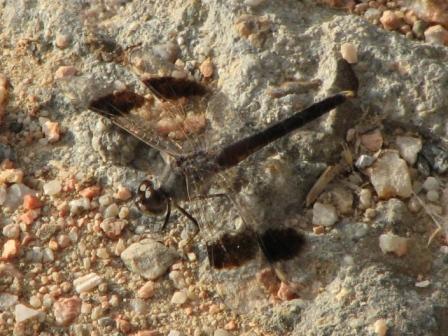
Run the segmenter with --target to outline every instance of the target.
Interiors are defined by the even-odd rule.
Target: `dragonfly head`
[[[168,211],[169,201],[168,197],[166,195],[160,188],[156,188],[152,180],[144,180],[140,185],[138,189],[136,204],[141,211],[147,213],[154,215],[160,215],[165,213]]]

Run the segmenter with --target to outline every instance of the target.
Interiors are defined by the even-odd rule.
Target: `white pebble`
[[[171,303],[178,305],[182,305],[183,304],[187,301],[188,297],[185,291],[181,290],[183,291],[176,291],[173,295],[171,299]]]
[[[40,308],[42,304],[42,302],[38,296],[34,295],[32,297],[31,295],[29,302],[32,307],[38,309],[36,308]]]
[[[104,218],[111,218],[116,217],[119,213],[119,209],[117,205],[118,204],[112,203],[105,209],[103,214]]]
[[[344,43],[343,45],[342,43],[340,50],[343,59],[344,58],[348,63],[353,64],[354,64],[358,62],[358,57],[357,48],[354,44],[350,43]]]
[[[361,189],[359,196],[360,206],[364,209],[366,209],[370,207],[371,206],[372,198],[372,193],[370,189],[369,189],[363,188],[365,189]]]
[[[16,322],[20,322],[37,317],[39,315],[40,311],[29,308],[26,306],[22,304],[17,304],[15,307],[15,320]]]
[[[419,211],[421,209],[421,205],[419,201],[416,196],[414,196],[409,200],[408,204],[408,208],[411,212],[415,213]]]
[[[420,138],[416,138],[407,136],[397,136],[396,143],[400,154],[402,158],[406,160],[410,165],[414,165],[417,159],[418,154],[422,148],[422,142]]]
[[[424,181],[423,186],[423,188],[428,191],[434,190],[438,190],[440,186],[440,185],[437,179],[431,176],[430,176]]]
[[[430,281],[428,280],[425,280],[417,282],[415,284],[416,287],[421,288],[425,288],[429,286],[430,285]]]
[[[313,216],[312,221],[314,225],[330,226],[334,225],[337,221],[338,219],[337,212],[334,206],[330,204],[324,204],[317,202],[316,202],[313,207]]]
[[[397,196],[405,198],[412,196],[412,185],[408,167],[405,161],[399,157],[398,152],[390,150],[382,152],[382,154],[370,168],[370,180],[380,198],[387,199]]]
[[[4,225],[2,232],[5,237],[13,239],[17,239],[19,237],[20,233],[20,226],[17,224],[9,224],[5,226]]]
[[[58,180],[52,180],[54,181],[50,181],[44,184],[43,187],[44,194],[51,196],[58,194],[62,189],[62,186],[60,181]]]
[[[394,253],[398,256],[402,256],[406,254],[408,249],[408,239],[396,235],[390,232],[388,232],[388,233],[380,235],[379,240],[379,246],[383,253],[393,252]]]
[[[99,201],[100,206],[105,207],[111,204],[113,201],[112,197],[108,195],[103,195],[98,198],[98,203]]]
[[[426,195],[427,200],[431,202],[437,202],[439,199],[439,195],[438,191],[434,190],[429,190]]]
[[[80,277],[74,280],[73,283],[75,289],[78,293],[87,292],[98,286],[102,281],[101,277],[100,277],[95,273],[90,273],[90,274]]]
[[[169,273],[169,277],[170,279],[173,283],[176,288],[179,289],[185,288],[186,286],[185,280],[182,273],[174,270]]]
[[[168,334],[168,336],[182,336],[181,332],[180,332],[176,330],[170,330]]]
[[[431,26],[425,30],[424,35],[427,42],[439,45],[448,45],[448,30],[446,29],[441,25],[434,25],[436,26]]]

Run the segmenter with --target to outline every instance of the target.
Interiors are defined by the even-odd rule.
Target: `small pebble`
[[[431,176],[430,176],[428,177],[427,177],[423,184],[423,188],[427,191],[435,191],[439,189],[440,187],[440,185],[437,179]]]
[[[366,209],[370,207],[371,206],[372,198],[372,193],[370,189],[364,188],[360,190],[359,197],[360,204],[361,208]]]
[[[430,281],[428,280],[425,280],[417,282],[415,284],[416,287],[421,288],[425,288],[429,286],[430,285]]]
[[[128,218],[130,211],[128,207],[124,206],[125,207],[121,207],[119,211],[118,216],[120,219],[124,219]]]
[[[424,33],[425,41],[433,44],[442,45],[448,45],[448,30],[446,29],[441,25],[436,25],[430,27],[426,29]]]
[[[69,34],[58,33],[55,38],[55,44],[57,48],[63,49],[67,47],[68,47],[69,44],[71,39]]]
[[[18,240],[14,239],[8,239],[3,246],[3,248],[1,258],[3,260],[8,260],[18,256],[18,255],[20,251],[20,243]]]
[[[56,80],[57,79],[62,79],[62,78],[74,76],[77,73],[77,69],[73,66],[60,66],[56,71],[54,76]]]
[[[383,253],[387,253],[390,252],[394,253],[399,257],[407,254],[408,248],[408,239],[396,235],[390,232],[380,235],[379,240],[379,246]]]
[[[101,191],[101,187],[99,186],[93,185],[95,186],[90,186],[83,189],[79,192],[80,196],[85,197],[89,199],[91,199],[99,195]]]
[[[313,216],[312,221],[313,225],[331,226],[335,224],[338,220],[338,216],[336,210],[334,206],[330,204],[324,204],[317,202],[313,205]]]
[[[418,153],[422,150],[422,142],[420,138],[417,138],[405,136],[397,136],[396,143],[400,154],[402,158],[406,160],[411,166],[415,164],[417,157]]]
[[[407,198],[412,195],[412,185],[408,167],[405,161],[399,157],[398,152],[389,150],[382,153],[380,157],[376,161],[369,169],[370,179],[378,195],[382,199],[388,199],[397,196]]]
[[[38,296],[34,295],[30,297],[29,302],[32,307],[37,309],[41,307],[42,303],[41,299]]]
[[[49,143],[53,143],[59,141],[61,134],[61,132],[60,127],[58,122],[53,122],[48,119],[49,118],[40,117],[39,120],[42,129],[42,133],[44,133],[45,137]]]
[[[187,293],[183,290],[181,291],[176,291],[173,295],[171,299],[171,302],[172,304],[181,305],[187,302],[188,298]]]
[[[148,306],[145,301],[144,301],[140,299],[134,299],[130,301],[130,305],[133,311],[138,314],[146,314],[148,310]]]
[[[380,319],[376,320],[373,326],[374,332],[379,336],[386,336],[388,328],[387,329],[387,324],[385,319]]]
[[[103,195],[98,198],[99,205],[102,207],[105,207],[111,204],[112,204],[113,200],[111,196],[109,195]]]
[[[182,336],[181,332],[176,330],[171,330],[168,332],[168,336]]]
[[[78,297],[74,296],[70,298],[61,298],[56,301],[53,306],[53,313],[55,317],[56,323],[59,325],[66,326],[73,322],[77,318],[81,311],[81,301]]]
[[[106,207],[103,213],[104,218],[112,218],[117,217],[119,212],[119,208],[118,208],[117,204],[113,203]]]
[[[186,286],[185,280],[183,274],[179,271],[171,271],[169,274],[169,278],[173,283],[176,288],[179,289],[185,288]]]
[[[277,296],[280,300],[285,301],[289,301],[298,297],[296,292],[292,287],[287,284],[283,282],[281,282],[280,287],[277,293]]]
[[[360,155],[358,159],[356,160],[355,165],[358,169],[362,169],[361,170],[371,166],[375,160],[375,157],[368,155],[362,154],[364,155]]]
[[[127,188],[122,186],[119,186],[118,189],[114,195],[114,198],[118,200],[125,201],[129,200],[132,196],[132,195],[131,191]]]
[[[2,234],[6,237],[11,239],[15,239],[19,238],[20,234],[20,226],[17,224],[9,224],[5,226],[4,226],[2,230]]]
[[[428,201],[433,202],[437,202],[439,199],[439,195],[438,191],[434,190],[431,190],[427,192],[426,197]]]
[[[80,293],[87,292],[97,287],[102,281],[101,277],[99,276],[95,273],[90,273],[90,274],[80,277],[74,280],[73,282],[76,292]]]
[[[417,196],[414,196],[409,200],[408,204],[408,208],[412,213],[416,213],[421,209],[421,205],[418,199],[417,200]]]
[[[23,205],[24,209],[28,210],[37,209],[42,207],[42,205],[38,198],[36,196],[32,195],[28,194],[30,195],[25,195],[23,199]]]
[[[383,143],[383,138],[380,130],[377,129],[373,131],[362,135],[360,136],[361,144],[368,150],[372,152],[377,152],[382,147]]]
[[[401,18],[396,14],[396,12],[389,10],[385,10],[387,11],[384,11],[380,19],[380,21],[384,28],[388,30],[395,30],[399,28],[401,26],[403,22]]]
[[[15,321],[19,323],[36,317],[40,314],[39,310],[32,309],[22,304],[17,304],[15,307]]]
[[[128,222],[124,220],[120,220],[112,218],[106,218],[101,222],[100,227],[104,233],[108,238],[114,239],[118,238],[121,234],[122,230],[126,227],[127,223]]]
[[[82,212],[83,211],[90,209],[90,202],[88,198],[84,197],[77,199],[75,199],[69,202],[70,213],[74,215],[76,215]]]
[[[93,308],[91,314],[91,319],[94,320],[98,320],[99,318],[103,316],[104,312],[101,306],[97,306]]]
[[[137,297],[143,299],[147,299],[153,296],[155,292],[155,283],[152,281],[147,281],[137,292]]]
[[[208,58],[200,65],[199,69],[204,78],[209,78],[213,76],[214,68],[210,58]]]
[[[53,196],[59,194],[62,189],[62,185],[60,181],[58,180],[54,180],[48,182],[43,185],[43,190],[44,194],[51,196]]]
[[[358,62],[358,57],[357,48],[354,44],[350,43],[345,43],[341,45],[340,51],[343,59],[344,59],[350,64],[354,64]]]

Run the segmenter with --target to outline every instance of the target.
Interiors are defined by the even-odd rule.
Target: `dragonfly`
[[[208,235],[209,239],[205,243],[210,266],[217,274],[229,272],[240,282],[238,289],[226,285],[224,278],[217,277],[224,295],[235,297],[244,298],[242,287],[253,296],[259,298],[263,295],[258,289],[255,293],[255,288],[240,270],[243,265],[248,265],[253,260],[261,258],[270,265],[276,265],[296,257],[304,247],[305,236],[293,228],[280,228],[270,227],[260,233],[251,215],[241,209],[231,192],[210,194],[210,187],[219,175],[239,164],[253,154],[277,140],[288,135],[356,96],[354,91],[342,91],[321,100],[300,111],[253,134],[225,145],[183,153],[168,138],[159,135],[153,125],[149,125],[136,111],[145,108],[149,98],[126,88],[92,99],[87,107],[92,111],[107,119],[126,132],[142,141],[143,143],[164,153],[171,158],[159,178],[153,177],[143,180],[137,189],[136,205],[143,213],[160,216],[164,216],[163,229],[169,224],[173,207],[185,215],[195,228],[194,237],[198,232],[207,237],[207,230],[213,230],[212,225],[201,223],[183,207],[184,203],[204,200],[209,198],[224,197],[237,207],[243,222],[239,229],[231,232],[220,232]],[[156,98],[164,102],[173,102],[194,97],[205,97],[211,92],[206,86],[196,81],[184,78],[180,79],[166,76],[143,79],[143,83]],[[247,303],[242,303],[243,308],[247,308]]]

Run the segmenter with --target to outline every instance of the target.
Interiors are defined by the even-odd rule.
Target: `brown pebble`
[[[383,143],[383,138],[380,130],[377,129],[373,131],[362,135],[361,136],[361,142],[364,147],[368,150],[374,152],[378,151],[382,147]]]
[[[119,186],[115,194],[114,193],[114,198],[119,200],[124,201],[128,200],[132,197],[132,193],[131,192],[128,188],[121,186]]]
[[[298,297],[294,288],[287,284],[283,282],[281,282],[280,287],[277,293],[277,297],[281,300],[284,301],[288,301],[294,299]]]
[[[62,298],[58,300],[54,303],[53,309],[53,313],[55,317],[56,323],[63,326],[66,326],[73,322],[78,316],[81,310],[81,301],[78,297],[74,296],[70,298]]]
[[[56,36],[55,40],[55,44],[58,48],[62,49],[67,48],[70,42],[70,36],[67,34],[58,33]]]
[[[85,197],[91,199],[99,195],[101,191],[101,188],[102,187],[94,185],[96,186],[90,186],[83,189],[79,192],[80,196]]]
[[[148,281],[138,290],[137,295],[138,298],[147,299],[153,296],[155,291],[155,283],[152,281]]]
[[[199,69],[201,73],[205,78],[209,78],[213,76],[214,68],[210,58],[208,58],[204,61],[203,61],[199,68]]]
[[[235,321],[234,320],[230,320],[224,327],[225,330],[229,330],[232,331],[237,329],[237,325]]]
[[[316,226],[313,226],[313,233],[318,235],[323,234],[325,233],[325,229],[324,226],[320,225]]]
[[[121,332],[126,334],[130,332],[132,327],[131,325],[128,321],[121,318],[116,318],[115,320],[117,325],[117,329]]]
[[[73,66],[60,66],[56,71],[54,76],[56,80],[57,79],[61,79],[62,78],[74,76],[77,73],[77,69]]]
[[[384,11],[380,19],[380,21],[384,28],[388,30],[394,30],[398,28],[402,25],[402,20],[395,12],[390,10],[385,10],[387,11]]]
[[[18,240],[14,239],[10,239],[6,241],[7,242],[3,245],[3,249],[1,259],[4,260],[8,260],[18,256],[20,248],[20,243]]]

